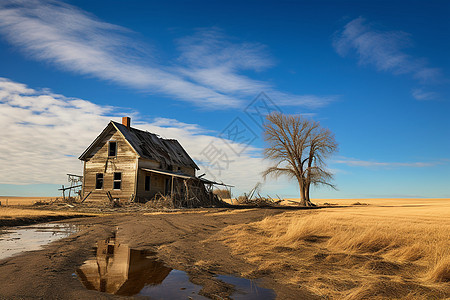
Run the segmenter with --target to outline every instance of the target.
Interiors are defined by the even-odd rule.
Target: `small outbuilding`
[[[196,176],[196,171],[200,169],[178,141],[173,139],[165,139],[153,133],[137,129],[130,126],[131,121],[130,117],[122,117],[122,124],[112,121],[107,126],[83,153],[79,158],[84,164],[82,191],[82,198],[89,201],[104,200],[127,202],[146,202],[160,196],[171,196],[171,200],[176,200],[175,206],[196,206],[210,204],[215,201],[212,191],[212,185],[217,183]]]

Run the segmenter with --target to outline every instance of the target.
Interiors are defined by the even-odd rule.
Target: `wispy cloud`
[[[261,71],[273,65],[264,45],[253,43],[242,43],[231,40],[217,28],[199,30],[197,34],[176,41],[180,54],[175,64],[165,64],[154,57],[152,47],[138,43],[132,37],[136,35],[128,29],[102,21],[94,16],[71,5],[56,1],[18,0],[0,2],[0,30],[9,42],[22,50],[33,58],[51,63],[66,70],[114,82],[131,88],[150,93],[158,93],[179,100],[186,101],[203,108],[218,109],[233,108],[241,106],[244,100],[255,97],[259,92],[264,91],[274,99],[280,98],[280,105],[303,105],[309,107],[319,107],[327,104],[334,97],[307,96],[295,95],[279,91],[270,84],[242,75],[243,70]]]
[[[324,96],[312,95],[297,95],[279,91],[272,85],[262,81],[255,80],[238,73],[242,70],[248,70],[258,72],[271,67],[274,63],[267,52],[266,46],[256,43],[233,43],[230,38],[225,35],[223,31],[217,28],[200,29],[196,34],[178,40],[179,48],[181,54],[179,58],[180,66],[177,71],[192,80],[198,83],[223,93],[233,93],[237,95],[253,96],[257,94],[261,91],[265,91],[279,106],[304,106],[310,108],[317,108],[325,106],[334,101],[339,97],[333,95]]]
[[[364,18],[359,17],[346,24],[342,30],[336,32],[333,42],[333,46],[339,55],[346,56],[352,53],[356,54],[361,65],[373,65],[377,70],[391,72],[394,74],[408,74],[422,83],[438,81],[442,76],[440,68],[429,67],[426,59],[415,57],[407,53],[404,49],[412,46],[412,42],[409,34],[402,31],[387,31],[377,30],[367,23]]]
[[[422,89],[417,88],[412,90],[412,96],[417,100],[423,101],[434,100],[438,98],[438,94],[434,92],[429,92],[425,91]]]
[[[77,158],[88,146],[108,123],[112,119],[120,122],[120,116],[131,114],[125,109],[97,105],[89,101],[57,95],[48,90],[39,91],[5,78],[0,78],[0,147],[0,164],[4,172],[0,172],[0,184],[29,184],[44,183],[61,184],[66,182],[66,173],[82,174],[82,164]],[[200,172],[210,173],[203,168],[211,163],[201,153],[210,142],[229,158],[229,165],[218,173],[216,169],[214,174],[207,174],[209,178],[213,175],[218,179],[237,185],[238,191],[247,191],[261,178],[260,174],[267,163],[253,153],[261,153],[260,149],[254,148],[215,136],[196,124],[189,124],[167,118],[158,118],[151,120],[141,119],[137,113],[131,113],[133,126],[156,133],[166,138],[178,139],[188,152],[199,164],[202,169]],[[229,145],[235,150],[243,153],[239,156],[235,155]]]
[[[212,66],[221,66],[227,69],[242,69],[259,71],[272,66],[273,62],[270,56],[267,52],[267,47],[263,44],[247,42],[241,43],[236,43],[219,28],[215,27],[211,28],[200,28],[194,35],[181,38],[177,41],[178,47],[182,54],[179,58],[179,61],[183,62],[193,67],[204,68],[209,68]]]
[[[419,168],[430,167],[438,165],[443,163],[442,161],[436,162],[382,162],[362,160],[351,158],[340,157],[342,158],[333,160],[333,163],[340,164],[344,164],[350,166],[362,167],[375,168],[389,168],[408,167]]]

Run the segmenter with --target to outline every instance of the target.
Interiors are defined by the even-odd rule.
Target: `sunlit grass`
[[[56,211],[44,210],[26,209],[18,208],[4,207],[0,207],[0,219],[14,219],[25,218],[36,217],[59,216],[65,216],[84,215],[88,215],[84,213],[71,212],[67,211]]]
[[[36,203],[49,203],[56,200],[56,197],[14,197],[0,196],[0,201],[3,207],[4,206],[18,206],[16,205],[24,206],[33,205]]]
[[[258,267],[251,274],[242,274],[249,276],[264,276],[268,274],[289,284],[302,286],[321,296],[335,298],[367,299],[372,298],[392,298],[441,297],[450,294],[450,200],[421,200],[408,203],[387,201],[392,207],[370,205],[344,208],[333,208],[316,211],[299,211],[268,217],[261,221],[241,226],[232,226],[225,229],[220,239],[230,246],[234,254],[241,256]]]

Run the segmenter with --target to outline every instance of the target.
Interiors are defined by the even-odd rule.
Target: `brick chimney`
[[[130,117],[122,117],[122,124],[127,127],[128,130],[130,130],[130,127],[131,121]]]

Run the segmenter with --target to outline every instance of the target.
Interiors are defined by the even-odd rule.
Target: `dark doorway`
[[[171,190],[171,178],[167,178],[165,181],[165,195],[169,195]]]

